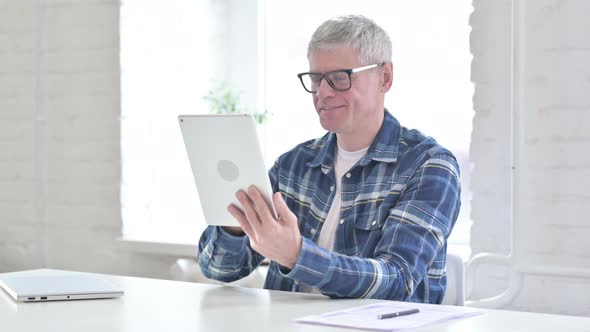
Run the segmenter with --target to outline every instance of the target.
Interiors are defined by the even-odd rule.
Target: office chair
[[[464,262],[460,256],[447,253],[446,267],[447,275],[447,286],[445,295],[442,304],[462,306],[464,305],[465,274],[464,267]]]

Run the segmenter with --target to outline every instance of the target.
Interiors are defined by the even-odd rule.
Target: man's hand
[[[278,263],[288,268],[293,269],[300,254],[302,241],[298,226],[297,218],[288,208],[280,193],[275,193],[272,198],[279,217],[278,221],[274,218],[269,208],[258,189],[254,186],[250,186],[247,193],[243,191],[236,192],[236,196],[244,210],[242,210],[232,204],[228,206],[228,210],[239,223],[242,229],[250,239],[251,247],[265,257]]]

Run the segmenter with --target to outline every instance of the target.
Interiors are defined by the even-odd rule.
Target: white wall
[[[119,1],[68,1],[62,0],[40,1],[7,1],[0,1],[0,271],[11,271],[45,266],[58,268],[161,277],[167,277],[173,257],[133,254],[120,247],[116,240],[121,234],[120,184],[121,178],[120,131]]]
[[[132,253],[116,244],[121,228],[119,191],[120,173],[119,2],[112,0],[73,1],[47,0],[38,19],[37,0],[0,0],[0,272],[41,266],[165,278],[175,257]],[[523,166],[521,216],[517,223],[527,236],[520,245],[526,257],[533,263],[590,268],[590,232],[586,217],[590,198],[584,189],[590,185],[590,158],[587,153],[590,137],[585,126],[590,117],[590,26],[584,18],[590,9],[588,1],[525,1],[525,61],[523,87]],[[509,253],[510,183],[509,127],[511,99],[510,78],[511,1],[506,0],[474,1],[475,10],[472,20],[473,80],[476,86],[473,143],[471,151],[475,166],[472,183],[474,195],[472,241],[474,252]],[[590,315],[590,282],[584,278],[526,276],[523,290],[508,307],[512,309]],[[480,270],[473,296],[478,297],[494,294],[506,285],[505,268],[489,267]],[[38,30],[38,21],[44,29]]]
[[[497,1],[474,1],[475,10],[471,20],[472,30],[471,43],[474,56],[472,78],[475,84],[474,106],[476,111],[471,152],[474,164],[473,183],[473,214],[472,245],[474,253],[489,252],[504,254],[510,253],[511,199],[509,194],[511,165],[510,121],[514,105],[515,163],[517,176],[513,183],[516,197],[514,218],[515,242],[513,257],[523,279],[522,290],[505,306],[510,309],[581,315],[590,315],[590,224],[588,219],[590,198],[586,190],[590,185],[590,132],[588,128],[590,116],[590,24],[587,19],[590,8],[589,1],[514,0],[515,16],[511,17],[512,1]],[[474,299],[497,294],[508,286],[507,268],[488,265],[479,270],[473,292]],[[511,40],[516,46],[511,59]]]

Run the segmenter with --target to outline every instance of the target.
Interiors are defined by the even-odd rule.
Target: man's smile
[[[345,105],[342,105],[338,106],[326,106],[320,107],[319,111],[321,112],[322,111],[329,111],[339,109],[345,107]]]

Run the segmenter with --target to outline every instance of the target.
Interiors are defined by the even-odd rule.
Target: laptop
[[[0,287],[16,301],[21,302],[55,301],[72,300],[114,298],[122,296],[124,292],[122,288],[100,276],[86,273],[49,270],[32,270],[0,274]]]
[[[275,208],[271,201],[272,191],[257,135],[256,123],[252,116],[243,114],[233,115],[182,115],[178,117],[181,131],[206,223],[210,225],[231,226],[240,226],[227,210],[227,206],[231,203],[242,208],[235,196],[237,190],[246,190],[251,185],[255,185],[261,192],[273,215],[277,216]]]

